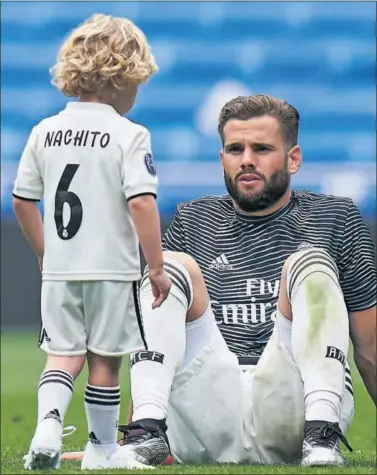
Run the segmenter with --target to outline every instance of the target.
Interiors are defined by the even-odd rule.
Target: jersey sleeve
[[[357,207],[352,203],[348,213],[343,240],[343,244],[339,266],[340,276],[340,282],[347,307],[350,312],[365,310],[376,305],[377,280],[375,248],[371,234],[360,213]]]
[[[42,176],[38,162],[36,150],[36,132],[34,127],[29,137],[21,157],[19,164],[16,178],[13,191],[13,196],[27,200],[38,201],[42,198],[44,189]]]
[[[181,219],[179,206],[175,214],[174,218],[169,227],[165,233],[162,240],[162,246],[163,250],[167,250],[179,252],[186,252],[186,244],[184,232]]]
[[[123,182],[123,189],[127,200],[146,194],[157,196],[157,191],[158,181],[157,174],[152,155],[150,133],[146,130],[137,136],[134,146],[124,155],[123,160],[122,178]]]

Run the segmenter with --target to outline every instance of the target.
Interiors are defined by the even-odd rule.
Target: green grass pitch
[[[26,452],[33,433],[36,419],[36,387],[44,361],[44,353],[36,348],[35,344],[38,335],[33,333],[3,333],[1,340],[1,473],[23,473],[22,457]],[[229,474],[322,473],[335,473],[369,474],[376,473],[376,411],[362,384],[357,371],[353,370],[356,402],[356,416],[352,427],[346,436],[354,450],[352,454],[345,453],[350,464],[345,468],[304,469],[299,467],[273,466],[275,467],[225,465],[185,466],[176,465],[160,468],[152,473],[179,474]],[[79,450],[85,445],[87,432],[84,413],[83,396],[86,375],[82,374],[77,381],[75,393],[65,421],[65,425],[76,425],[77,432],[64,440],[65,444],[64,450]],[[125,420],[129,397],[127,374],[127,365],[123,365],[121,422]],[[82,473],[78,463],[64,461],[57,473]],[[131,473],[126,471],[111,471],[106,473]]]

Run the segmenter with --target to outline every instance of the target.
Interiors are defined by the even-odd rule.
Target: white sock
[[[158,308],[152,309],[153,296],[150,281],[147,275],[142,279],[140,294],[140,300],[146,341],[148,346],[147,350],[132,354],[130,363],[131,390],[133,405],[133,421],[147,418],[160,420],[166,418],[168,402],[175,373],[182,363],[185,351],[185,344],[186,340],[185,329],[186,314],[192,299],[192,285],[190,275],[183,265],[178,262],[169,259],[165,264],[165,268],[172,281],[172,287],[169,295],[163,304]]]
[[[40,378],[38,390],[38,423],[50,418],[55,419],[61,422],[61,430],[63,427],[63,421],[72,396],[74,385],[74,379],[68,372],[61,370],[52,370],[50,369],[43,372]]]
[[[85,392],[85,408],[88,425],[89,440],[93,443],[98,453],[106,457],[111,455],[116,449],[117,445],[117,432],[120,408],[120,387],[100,387],[87,384]]]
[[[327,391],[315,391],[305,396],[305,418],[307,421],[318,420],[332,422],[339,422],[340,418],[340,398],[337,394]]]
[[[302,254],[301,258],[293,262],[288,271],[288,279],[287,292],[291,302],[293,318],[292,323],[292,352],[297,365],[300,371],[304,386],[305,402],[305,420],[322,420],[330,422],[339,422],[342,397],[344,389],[345,375],[345,366],[349,343],[349,328],[348,313],[338,281],[338,276],[335,262],[324,250],[316,249],[311,249]]]
[[[215,320],[209,304],[208,308],[202,316],[193,321],[186,323],[186,348],[182,364],[180,369],[182,369],[189,365],[196,357],[202,349],[210,344],[213,333],[216,328],[216,322]]]

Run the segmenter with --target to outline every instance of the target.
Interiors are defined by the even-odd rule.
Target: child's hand
[[[155,299],[152,305],[152,309],[158,307],[164,302],[168,295],[172,284],[170,279],[163,268],[157,271],[149,270],[149,277],[151,282],[153,295],[154,295]]]

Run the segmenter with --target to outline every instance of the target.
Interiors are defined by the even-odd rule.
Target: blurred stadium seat
[[[218,164],[219,141],[215,127],[219,110],[226,100],[239,94],[263,92],[285,98],[299,109],[302,119],[300,142],[304,153],[305,165],[294,180],[295,187],[353,197],[365,216],[375,216],[376,177],[375,121],[376,107],[375,72],[376,45],[375,40],[375,4],[366,2],[240,3],[190,3],[42,2],[2,3],[2,41],[1,45],[2,65],[1,181],[3,217],[13,217],[10,205],[11,193],[17,162],[32,126],[47,115],[54,114],[64,106],[65,98],[50,84],[49,69],[54,63],[58,47],[67,32],[88,16],[96,12],[128,17],[136,22],[147,34],[161,71],[148,85],[141,87],[139,101],[129,117],[151,129],[154,150],[160,177],[160,210],[170,216],[178,202],[205,194],[223,192],[222,176]]]

